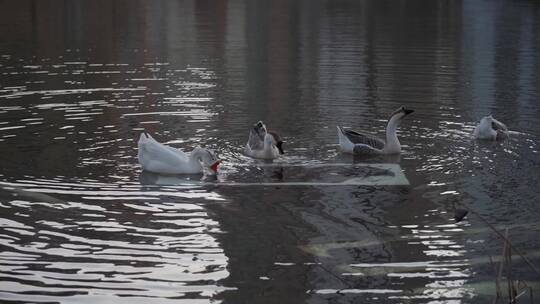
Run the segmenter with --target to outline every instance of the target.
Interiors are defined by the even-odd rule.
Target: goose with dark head
[[[273,159],[277,158],[284,153],[283,146],[283,141],[281,137],[277,132],[273,131],[267,131],[266,125],[261,121],[260,121],[253,125],[249,135],[248,141],[244,149],[245,154],[249,156],[254,158],[267,159]]]
[[[415,111],[402,106],[392,113],[388,121],[386,128],[386,141],[369,134],[357,132],[352,130],[346,130],[338,126],[338,133],[339,145],[342,152],[361,155],[380,154],[399,154],[401,151],[401,145],[397,137],[397,129],[403,119]]]

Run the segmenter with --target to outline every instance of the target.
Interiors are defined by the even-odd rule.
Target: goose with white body
[[[159,143],[147,133],[141,133],[138,143],[138,159],[143,170],[161,174],[198,174],[203,173],[206,167],[211,174],[216,174],[221,161],[210,151],[204,148],[196,147],[189,154],[178,149]]]
[[[501,122],[497,120],[490,115],[482,118],[479,123],[475,128],[473,132],[474,139],[487,140],[503,140],[509,137],[509,132],[507,126]]]

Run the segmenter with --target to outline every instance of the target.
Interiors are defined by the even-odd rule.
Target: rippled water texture
[[[508,227],[511,240],[535,264],[540,266],[540,213],[538,207],[540,118],[540,8],[535,1],[90,1],[86,2],[0,1],[0,303],[492,303],[495,291],[496,264],[502,250],[502,242],[475,213],[456,224],[453,209],[466,205],[501,231]],[[200,145],[215,150],[224,163],[217,178],[194,176],[164,176],[142,171],[137,161],[137,138],[144,129],[161,141],[186,151]],[[404,151],[400,157],[354,158],[337,152],[336,124],[382,135],[389,114],[402,104],[416,111],[402,123],[399,134]],[[276,162],[255,161],[241,154],[251,125],[260,119],[283,136],[286,155]],[[479,118],[490,113],[513,130],[509,140],[499,143],[473,141],[470,135]],[[512,276],[533,287],[536,299],[540,295],[539,276],[514,255]]]

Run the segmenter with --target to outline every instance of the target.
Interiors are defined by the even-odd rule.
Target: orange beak
[[[210,169],[217,173],[219,164],[221,163],[221,160],[217,160],[215,163],[210,166]]]

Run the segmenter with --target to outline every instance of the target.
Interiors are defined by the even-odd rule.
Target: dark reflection
[[[492,223],[509,227],[514,245],[533,254],[539,248],[537,199],[539,138],[538,119],[540,10],[535,1],[500,1],[492,3],[469,1],[221,1],[123,1],[61,2],[24,0],[0,2],[0,206],[4,210],[0,227],[1,269],[0,299],[4,302],[123,302],[165,303],[180,300],[243,302],[383,303],[469,301],[476,303],[491,302],[494,293],[484,288],[493,282],[493,268],[486,257],[500,255],[501,245],[482,224],[467,216],[457,223],[452,217],[452,201],[471,205]],[[163,176],[141,171],[137,163],[136,139],[146,129],[166,142],[189,150],[198,145],[216,150],[225,162],[219,176]],[[398,130],[404,153],[394,156],[356,157],[337,151],[336,125],[384,135],[387,115],[401,105],[419,110]],[[241,153],[250,126],[261,119],[283,136],[287,152],[278,162],[266,163],[250,159]],[[505,143],[472,141],[470,136],[476,121],[491,113],[517,132]],[[515,277],[539,284],[527,267],[515,262]]]
[[[224,230],[229,232],[221,236],[224,248],[230,258],[229,263],[230,269],[236,269],[230,273],[229,280],[237,286],[240,292],[228,292],[223,295],[226,302],[236,303],[245,299],[254,299],[264,296],[278,301],[302,303],[310,296],[306,293],[307,275],[314,266],[309,264],[312,260],[309,256],[298,250],[303,238],[313,231],[299,220],[297,212],[291,213],[290,207],[301,203],[302,193],[292,188],[258,187],[248,190],[240,188],[224,188],[219,191],[224,196],[231,195],[236,198],[234,205],[214,205],[210,207],[222,218],[220,222]],[[273,290],[281,290],[277,293],[271,292]],[[289,278],[303,278],[294,280]]]
[[[276,180],[281,181],[283,181],[284,177],[284,168],[280,167],[278,168],[273,168],[271,172],[271,177]]]
[[[139,182],[143,185],[190,185],[197,185],[201,184],[201,181],[205,181],[209,178],[202,174],[184,175],[165,175],[151,172],[142,170],[139,176]],[[213,180],[217,179],[214,175]]]
[[[377,163],[377,162],[386,163],[400,163],[402,156],[399,154],[389,154],[387,155],[354,155],[353,158],[353,162],[356,163],[362,163],[367,161]]]
[[[398,154],[376,155],[378,154],[360,154],[338,153],[333,160],[337,163],[366,164],[370,164],[370,163],[374,164],[381,163],[392,163],[399,164],[403,158],[407,158],[409,152],[405,151],[404,155]]]
[[[457,222],[459,222],[463,220],[468,213],[468,210],[460,208],[456,208],[455,210],[454,208],[454,220]]]

